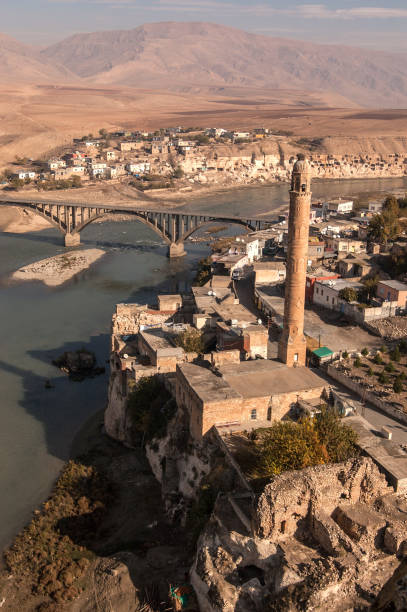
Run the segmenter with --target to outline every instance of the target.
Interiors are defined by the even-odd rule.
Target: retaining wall
[[[407,425],[407,414],[400,409],[388,402],[381,400],[365,388],[337,370],[334,366],[328,364],[327,371],[328,375],[359,395],[363,399],[377,407],[381,411],[398,420]]]

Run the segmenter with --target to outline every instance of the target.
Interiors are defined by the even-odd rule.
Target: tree
[[[346,359],[349,357],[349,353],[345,350],[342,354],[342,356],[345,360]]]
[[[357,291],[351,287],[345,287],[339,291],[339,298],[344,300],[349,303],[357,300]]]
[[[368,227],[368,237],[369,241],[375,241],[386,244],[390,240],[396,238],[400,232],[400,227],[398,215],[398,204],[397,207],[397,212],[392,204],[389,204],[387,208],[383,210],[381,214],[374,215],[371,220]]]
[[[357,434],[348,426],[343,424],[336,412],[328,408],[322,408],[321,412],[312,419],[308,417],[298,423],[283,421],[275,422],[267,431],[260,446],[260,471],[264,476],[277,475],[288,470],[295,470],[326,463],[343,461],[355,455],[356,449]]]
[[[381,356],[378,352],[375,356],[374,361],[374,363],[378,365],[382,364],[382,360],[383,361]]]
[[[127,412],[131,425],[132,433],[134,440],[141,437],[145,441],[151,440],[154,437],[163,437],[166,432],[166,427],[168,422],[172,417],[174,413],[174,402],[171,401],[171,396],[159,379],[154,377],[142,377],[130,393],[127,402]]]
[[[395,368],[392,362],[389,362],[385,367],[386,372],[393,373],[395,370]]]
[[[202,332],[201,332],[195,328],[188,328],[182,332],[176,337],[175,342],[176,345],[184,349],[185,352],[189,353],[194,352],[199,354],[204,352],[204,344]]]
[[[374,374],[373,369],[370,367],[369,366],[368,372],[367,372],[369,376],[373,376]]]
[[[394,382],[393,385],[393,391],[397,394],[401,393],[403,390],[403,383],[400,377],[397,377]]]
[[[383,203],[382,211],[385,211],[390,213],[395,216],[399,216],[399,206],[398,201],[396,197],[392,195],[388,195],[385,199]]]
[[[382,371],[379,376],[378,379],[379,383],[380,383],[383,385],[388,384],[388,377],[385,371]]]
[[[354,361],[354,367],[359,368],[360,368],[362,364],[360,359],[358,356]]]
[[[173,178],[178,179],[182,178],[184,176],[184,172],[182,168],[179,165],[173,172]]]
[[[108,133],[106,129],[103,128],[99,130],[99,135],[103,138],[105,139],[106,138]]]
[[[366,357],[369,353],[368,349],[366,347],[362,349],[361,354]]]
[[[378,281],[378,279],[375,275],[375,277],[364,279],[366,280],[362,281],[364,285],[366,290],[367,297],[370,301],[376,294],[377,287]]]

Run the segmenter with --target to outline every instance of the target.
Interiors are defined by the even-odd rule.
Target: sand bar
[[[26,265],[12,274],[12,279],[29,281],[38,280],[51,287],[58,286],[69,280],[82,271],[87,269],[104,255],[105,251],[98,249],[87,249],[83,250],[71,251]]]

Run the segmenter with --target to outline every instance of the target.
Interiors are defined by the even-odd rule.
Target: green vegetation
[[[82,187],[82,182],[80,176],[75,176],[69,179],[57,180],[49,179],[51,180],[38,181],[36,184],[37,189],[45,191],[56,190],[60,190],[74,188],[78,188]]]
[[[369,376],[373,376],[374,374],[374,372],[372,368],[370,366],[367,372],[367,373]]]
[[[350,287],[345,287],[339,291],[339,298],[344,300],[349,303],[352,302],[357,301],[358,295],[356,290]]]
[[[400,350],[399,346],[396,346],[394,350],[392,351],[390,355],[391,359],[397,363],[399,363],[401,358]]]
[[[160,380],[156,376],[150,377],[143,377],[134,386],[128,397],[127,404],[127,414],[131,423],[131,431],[134,441],[143,444],[155,438],[161,438],[166,435],[167,425],[175,413],[176,405],[170,394]]]
[[[354,367],[359,368],[363,365],[362,364],[360,357],[357,357],[354,361]]]
[[[178,179],[180,179],[184,177],[184,173],[183,169],[179,166],[173,171],[173,178]]]
[[[375,356],[374,361],[375,364],[379,365],[383,363],[383,361],[381,356],[378,352]]]
[[[185,352],[190,353],[196,353],[201,354],[204,350],[204,345],[203,336],[202,332],[195,328],[188,328],[182,332],[176,337],[175,342],[176,345],[184,349]]]
[[[254,470],[253,474],[257,476],[266,477],[279,474],[288,470],[297,470],[312,466],[344,461],[356,455],[357,434],[348,426],[343,424],[336,412],[323,406],[321,412],[312,419],[308,417],[297,423],[288,421],[275,422],[270,428],[266,430],[260,440],[251,442],[256,447],[257,464]]]
[[[388,384],[389,380],[389,378],[385,371],[383,370],[379,375],[378,380],[380,384],[384,385]]]
[[[41,511],[36,512],[32,521],[15,540],[4,556],[8,570],[22,583],[29,584],[33,594],[51,596],[57,603],[73,599],[84,589],[87,570],[94,555],[91,548],[98,535],[98,531],[107,509],[113,500],[112,487],[105,475],[97,472],[95,468],[70,460],[57,482],[50,498],[44,503]]]
[[[368,349],[366,347],[362,349],[361,354],[366,357],[369,353]]]
[[[211,261],[210,256],[202,259],[198,262],[198,266],[195,278],[193,284],[195,286],[202,286],[206,284],[210,280],[211,276]]]
[[[210,141],[209,137],[207,135],[203,134],[196,134],[198,135],[190,136],[190,139],[194,141],[199,145],[204,145],[209,143]]]
[[[342,354],[342,356],[345,360],[346,359],[349,357],[349,353],[345,350]]]
[[[393,391],[398,394],[402,392],[403,390],[403,383],[401,377],[397,377],[394,382],[393,385]]]
[[[388,241],[396,238],[400,233],[399,210],[399,205],[397,199],[393,196],[388,196],[383,203],[382,213],[374,215],[369,223],[368,232],[368,236],[369,240],[375,241],[386,245]]]
[[[386,372],[393,373],[395,370],[395,368],[392,362],[389,362],[385,367]]]

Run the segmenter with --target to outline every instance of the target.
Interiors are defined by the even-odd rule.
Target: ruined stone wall
[[[385,479],[375,464],[369,458],[358,458],[344,463],[320,466],[305,469],[300,472],[293,471],[284,473],[266,486],[257,503],[255,519],[258,534],[262,537],[277,540],[283,536],[294,535],[297,531],[306,528],[305,519],[312,513],[319,509],[329,516],[340,503],[351,502],[362,502],[366,503],[390,491]]]

